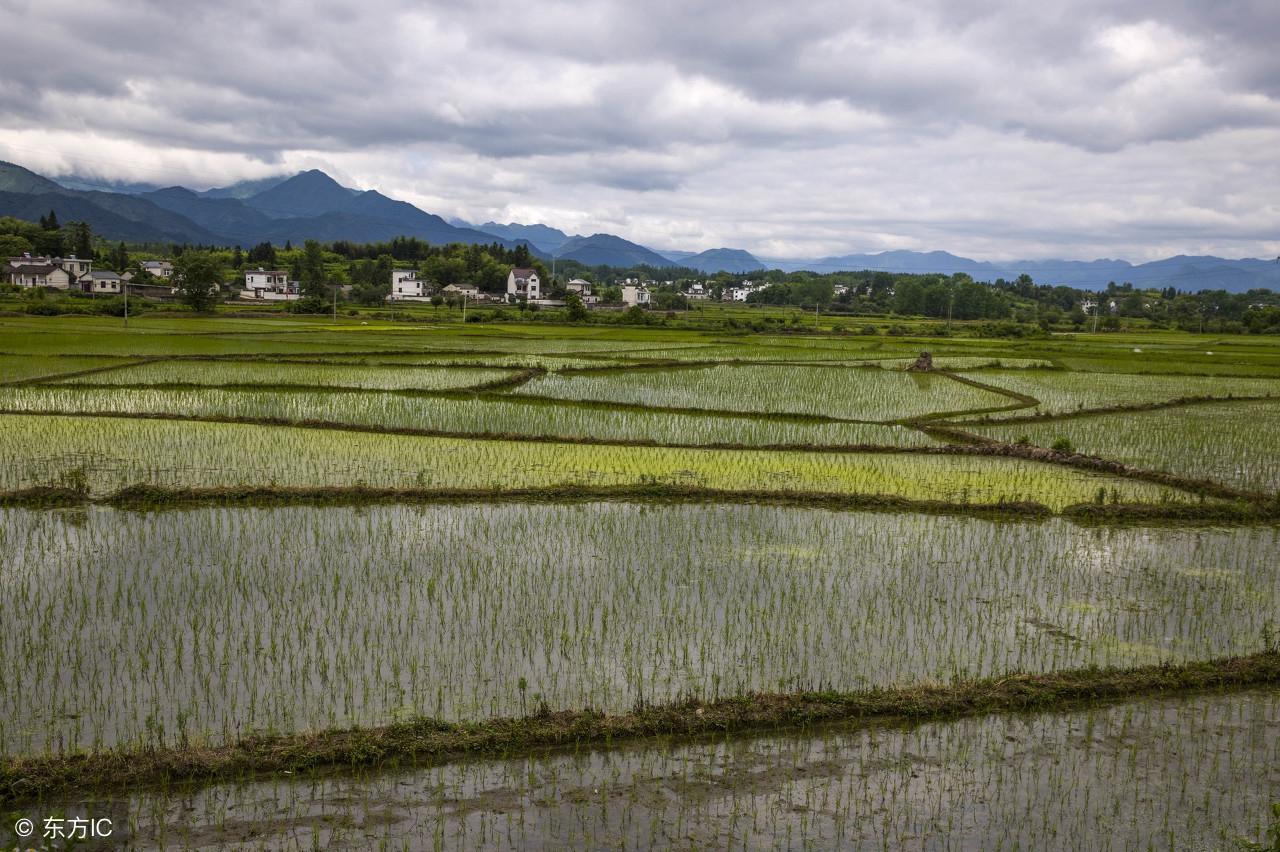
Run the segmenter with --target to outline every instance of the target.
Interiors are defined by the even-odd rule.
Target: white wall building
[[[10,266],[8,270],[9,278],[14,285],[21,287],[49,287],[59,289],[70,289],[73,282],[71,275],[61,267],[49,262],[39,262],[40,259],[30,259],[30,262]]]
[[[79,283],[82,291],[95,294],[116,295],[123,293],[125,281],[116,273],[108,270],[96,270],[81,276]]]
[[[629,306],[642,305],[648,305],[650,302],[650,291],[642,284],[626,284],[621,287],[622,299],[623,303]]]
[[[141,261],[140,269],[162,279],[172,279],[174,272],[172,263],[168,261],[153,261]]]
[[[298,282],[289,280],[287,272],[280,270],[266,270],[260,267],[256,270],[245,272],[246,288],[243,297],[269,301],[294,300],[300,298],[300,288]]]
[[[599,296],[593,293],[592,284],[584,279],[576,278],[569,281],[566,287],[566,292],[578,295],[583,303],[587,305],[597,304],[600,300]]]
[[[407,299],[419,299],[427,297],[428,281],[418,278],[417,270],[399,269],[393,269],[391,273],[391,291],[388,298],[393,301]]]
[[[536,272],[530,268],[513,268],[509,273],[507,283],[507,291],[508,301],[514,302],[528,300],[537,300],[541,298],[540,280]]]
[[[473,285],[467,284],[450,284],[443,288],[442,292],[447,295],[463,296],[469,299],[478,299],[480,296],[479,288]]]
[[[265,270],[259,266],[257,270],[245,272],[245,285],[247,290],[266,290],[273,291],[282,286],[288,286],[288,273],[282,270]]]

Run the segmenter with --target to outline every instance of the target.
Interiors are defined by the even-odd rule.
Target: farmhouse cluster
[[[161,290],[166,294],[173,288],[166,282],[173,277],[173,265],[167,261],[143,261],[138,275],[128,271],[122,274],[109,270],[94,270],[92,261],[72,255],[65,257],[34,256],[26,254],[19,257],[8,257],[0,278],[16,286],[27,288],[47,288],[59,290],[74,290],[86,293],[109,295],[121,295],[127,287],[130,291],[153,295],[152,290]]]
[[[165,260],[140,261],[137,273],[93,269],[93,262],[70,255],[66,258],[25,255],[8,258],[0,279],[17,286],[109,295],[129,293],[162,298],[174,294],[174,264]],[[387,302],[428,302],[439,298],[477,302],[520,304],[524,303],[546,307],[564,306],[570,294],[589,307],[603,304],[608,295],[602,295],[600,286],[579,277],[566,282],[562,291],[552,294],[535,269],[527,267],[510,268],[504,293],[488,293],[471,284],[457,283],[439,286],[415,269],[397,268],[391,271]],[[301,299],[302,287],[286,270],[260,267],[243,272],[243,284],[231,283],[222,286],[238,298],[251,301],[289,301]],[[691,301],[747,302],[748,296],[765,286],[748,279],[728,287],[711,281],[690,283],[679,293]],[[611,303],[627,306],[650,306],[654,289],[660,286],[671,288],[673,282],[626,277],[614,282]]]

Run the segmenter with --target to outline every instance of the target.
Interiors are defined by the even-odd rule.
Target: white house
[[[513,302],[529,300],[537,300],[541,298],[540,280],[536,272],[530,268],[513,268],[509,273],[507,283],[507,291],[508,300]]]
[[[642,284],[624,284],[621,289],[623,303],[629,306],[642,305],[648,305],[650,302],[650,291]]]
[[[162,279],[171,279],[174,273],[173,264],[168,261],[158,261],[153,260],[141,262],[140,269]]]
[[[245,273],[245,289],[242,294],[242,298],[279,301],[284,300],[295,300],[300,298],[300,287],[298,282],[289,280],[287,272],[280,270],[266,270],[260,267]]]
[[[476,299],[480,298],[480,291],[478,287],[470,284],[451,284],[442,288],[442,292],[447,295],[463,296],[468,299]]]
[[[288,285],[288,273],[282,270],[266,270],[260,267],[256,270],[245,272],[245,285],[247,290],[275,291],[279,287]],[[142,267],[146,269],[146,264]]]
[[[701,282],[696,282],[687,286],[683,293],[689,300],[706,300],[710,298],[710,289]]]
[[[592,292],[592,284],[584,279],[576,278],[569,281],[566,286],[566,292],[578,295],[582,302],[587,305],[596,304],[600,301],[600,297]]]
[[[77,258],[73,253],[66,258],[54,258],[52,262],[66,271],[70,275],[72,283],[76,281],[81,277],[92,271],[92,261]]]
[[[80,277],[79,284],[82,291],[95,294],[118,295],[123,292],[125,283],[121,276],[113,271],[105,270],[94,270]]]
[[[80,278],[92,271],[92,261],[83,260],[71,255],[66,258],[41,256],[35,257],[25,254],[19,257],[11,257],[7,259],[7,266],[2,273],[8,275],[15,285],[27,287],[37,286],[68,289],[77,284]],[[19,268],[27,268],[22,274],[15,274]],[[54,269],[61,270],[65,275],[52,273]]]
[[[50,262],[37,262],[42,259],[30,259],[30,262],[10,266],[8,272],[11,282],[15,285],[21,287],[47,287],[59,289],[70,289],[74,280],[70,274],[60,266]]]
[[[746,287],[739,286],[724,289],[721,301],[746,302],[748,295],[754,291]]]
[[[430,284],[426,280],[418,278],[417,270],[407,269],[393,269],[391,273],[391,291],[388,298],[391,300],[420,299],[427,297],[427,290]]]

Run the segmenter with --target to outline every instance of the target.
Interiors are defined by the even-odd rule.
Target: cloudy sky
[[[1273,257],[1280,253],[1280,7],[1275,0],[825,2],[699,2],[695,0],[516,2],[221,2],[0,0],[7,38],[0,50],[0,156],[53,176],[71,173],[201,188],[318,166],[349,186],[374,188],[450,218],[548,223],[572,232],[608,231],[659,248],[743,247],[765,257],[804,257],[889,249],[946,250],[980,259],[1121,257],[1137,261],[1181,253]]]

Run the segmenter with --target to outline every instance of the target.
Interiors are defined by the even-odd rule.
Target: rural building
[[[69,275],[73,283],[77,281],[92,270],[92,261],[77,258],[73,253],[66,258],[54,258],[52,262],[66,271]]]
[[[7,265],[3,272],[14,285],[28,287],[36,286],[68,289],[77,284],[80,278],[92,270],[92,261],[82,260],[71,254],[67,258],[25,255],[19,257],[11,257],[7,259]],[[61,270],[64,274],[52,274],[54,269]],[[15,274],[18,269],[26,269],[22,274]]]
[[[462,296],[469,299],[479,299],[481,294],[477,286],[466,284],[450,284],[442,289],[442,294],[451,295]]]
[[[121,294],[124,290],[125,283],[121,276],[111,270],[94,270],[80,277],[79,282],[80,287],[83,292],[98,294],[116,295]]]
[[[59,289],[70,289],[74,279],[65,269],[51,262],[30,262],[9,267],[8,274],[11,282],[15,285],[21,287],[47,287]]]
[[[393,269],[391,273],[391,291],[388,297],[390,300],[419,299],[427,297],[428,281],[418,278],[417,270],[407,269]]]
[[[566,287],[566,292],[578,295],[583,303],[588,305],[597,304],[601,298],[593,293],[591,283],[583,279],[576,278],[569,281]]]
[[[141,270],[159,278],[166,279],[171,279],[174,273],[173,264],[168,261],[152,261],[143,261],[140,265]]]
[[[535,270],[528,268],[513,268],[509,273],[507,283],[507,295],[510,302],[541,299],[540,280]]]
[[[690,300],[706,300],[710,298],[710,289],[701,282],[691,284],[683,291],[683,295]]]
[[[629,306],[646,305],[650,304],[650,293],[646,286],[642,284],[638,284],[629,283],[623,285],[621,289],[623,303]]]
[[[282,270],[266,270],[260,267],[256,270],[245,272],[245,285],[247,290],[256,290],[273,291],[282,286],[288,286],[288,274]]]
[[[245,291],[240,295],[244,298],[278,301],[285,300],[295,300],[300,298],[300,288],[298,282],[289,280],[287,272],[280,270],[266,270],[260,267],[245,273]]]

